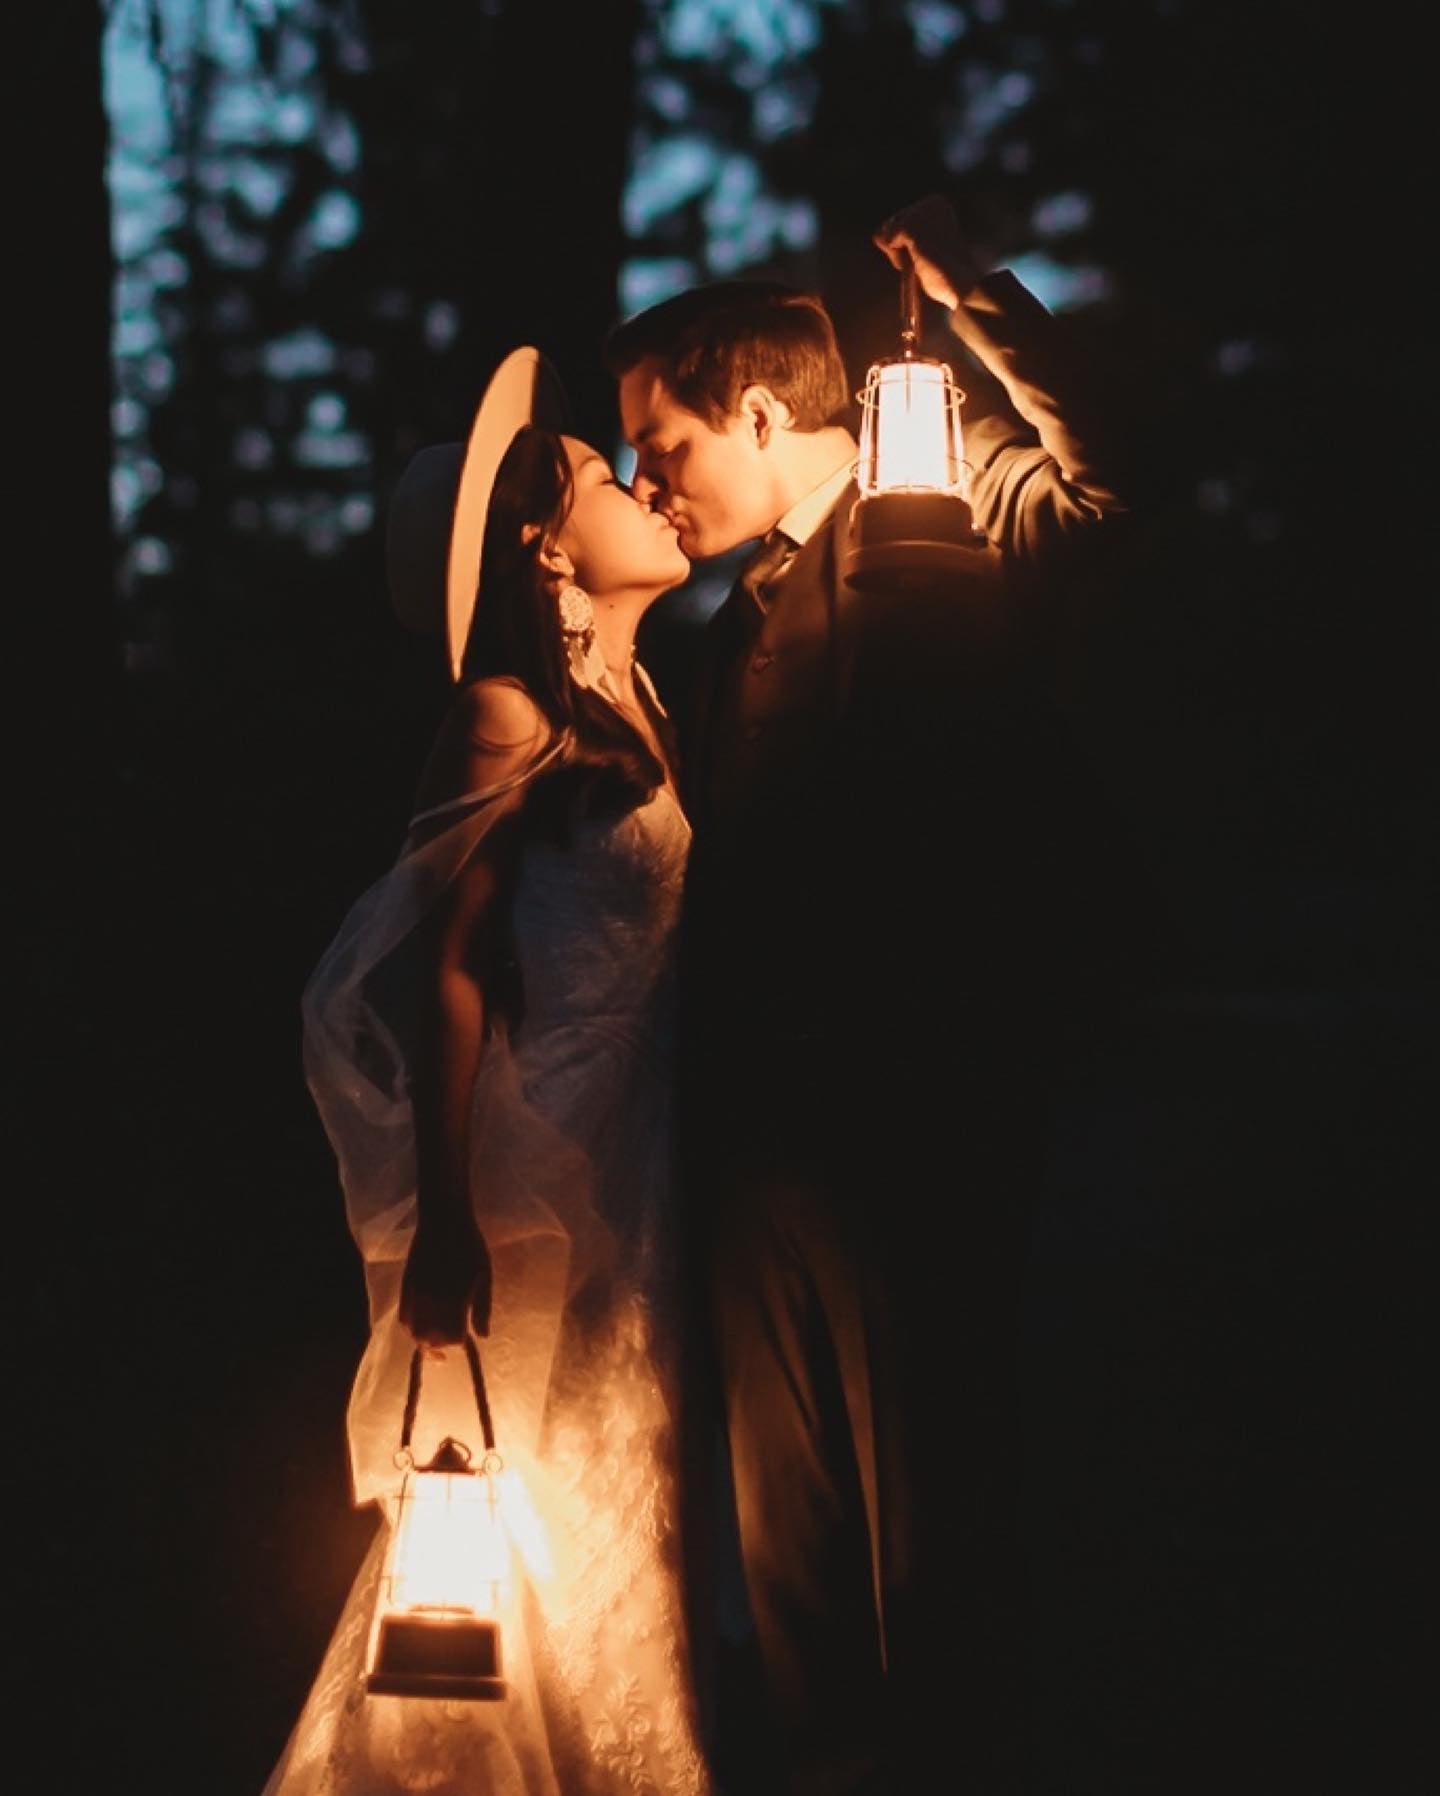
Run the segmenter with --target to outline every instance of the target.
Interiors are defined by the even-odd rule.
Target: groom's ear
[[[792,428],[793,415],[787,405],[775,395],[771,389],[761,384],[753,384],[742,391],[739,402],[740,416],[757,447],[764,448],[768,446],[776,430]]]

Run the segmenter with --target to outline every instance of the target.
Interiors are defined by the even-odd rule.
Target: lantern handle
[[[493,1423],[481,1366],[474,1338],[467,1333],[463,1342],[472,1379],[486,1455],[496,1452]],[[400,1447],[401,1454],[409,1453],[419,1401],[424,1355],[419,1345],[412,1352]]]
[[[904,353],[907,358],[918,353],[920,338],[920,285],[912,254],[908,248],[900,248],[901,283],[900,288],[901,334]]]

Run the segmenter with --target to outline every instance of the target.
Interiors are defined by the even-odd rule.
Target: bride
[[[445,619],[457,691],[423,773],[414,815],[394,866],[354,905],[305,990],[306,1077],[337,1156],[349,1222],[365,1266],[372,1332],[350,1398],[348,1429],[355,1501],[380,1504],[384,1518],[265,1796],[636,1796],[706,1796],[709,1780],[696,1742],[676,1540],[676,1298],[668,1136],[672,950],[690,831],[675,794],[669,724],[632,645],[646,608],[689,574],[673,528],[620,486],[604,457],[558,428],[563,402],[547,364],[529,348],[509,356],[490,383],[467,444],[420,452],[391,505],[387,550],[392,593],[410,621]],[[466,1341],[475,1331],[516,1546],[511,1601],[501,1617],[504,1699],[483,1701],[372,1693],[366,1676],[384,1560],[395,1517],[402,1427],[421,1466],[448,1435],[482,1453]]]

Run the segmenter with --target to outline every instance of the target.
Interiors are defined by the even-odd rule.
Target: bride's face
[[[677,533],[664,517],[633,497],[629,489],[618,482],[608,461],[588,444],[569,436],[562,438],[574,481],[574,501],[557,539],[574,564],[576,582],[593,596],[631,592],[656,596],[683,583],[691,568],[679,545]]]

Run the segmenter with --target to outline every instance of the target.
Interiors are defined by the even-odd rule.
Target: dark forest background
[[[810,197],[820,232],[794,265],[832,298],[853,372],[889,345],[894,286],[868,235],[900,203],[940,189],[1006,258],[1034,248],[1037,200],[1072,187],[1094,202],[1068,253],[1108,271],[1106,294],[1073,314],[1142,402],[1159,503],[1106,624],[1077,653],[1072,701],[1092,777],[1139,850],[1151,947],[1143,984],[1076,1060],[1054,1129],[1053,1187],[1034,1225],[1027,1339],[1035,1791],[1418,1790],[1402,1741],[1419,1705],[1416,1616],[1419,1240],[1433,1173],[1435,637],[1428,411],[1433,406],[1428,123],[1414,32],[1396,8],[1327,19],[1302,4],[1015,4],[974,8],[972,37],[922,63],[885,4],[828,10],[809,125],[766,152],[777,188]],[[341,1416],[365,1324],[360,1274],[298,1060],[298,992],[346,906],[392,854],[447,686],[437,645],[405,634],[387,611],[379,522],[321,555],[300,535],[236,524],[256,479],[227,453],[235,428],[297,402],[226,348],[223,293],[179,289],[187,324],[174,396],[151,420],[169,478],[150,526],[172,547],[166,572],[137,586],[110,520],[113,288],[99,5],[67,4],[10,22],[28,97],[11,361],[21,483],[11,508],[11,697],[19,1060],[15,1486],[26,1511],[10,1543],[31,1575],[20,1654],[46,1716],[44,1789],[258,1793],[300,1705],[372,1524],[349,1507]],[[627,252],[620,200],[637,119],[639,5],[364,3],[365,70],[334,68],[360,133],[358,243],[301,282],[279,251],[245,275],[246,316],[272,334],[308,317],[374,357],[362,407],[376,511],[414,446],[461,434],[489,368],[517,340],[539,343],[566,374],[584,435],[615,441],[613,397],[596,359]],[[1042,71],[1018,156],[999,131],[967,170],[946,162],[965,59],[1006,54]],[[680,603],[649,626],[656,672],[680,688],[695,611]],[[719,131],[740,129],[734,82],[699,74],[692,98]],[[413,322],[438,296],[459,326],[439,350]],[[659,250],[692,253],[699,222],[681,208]]]

